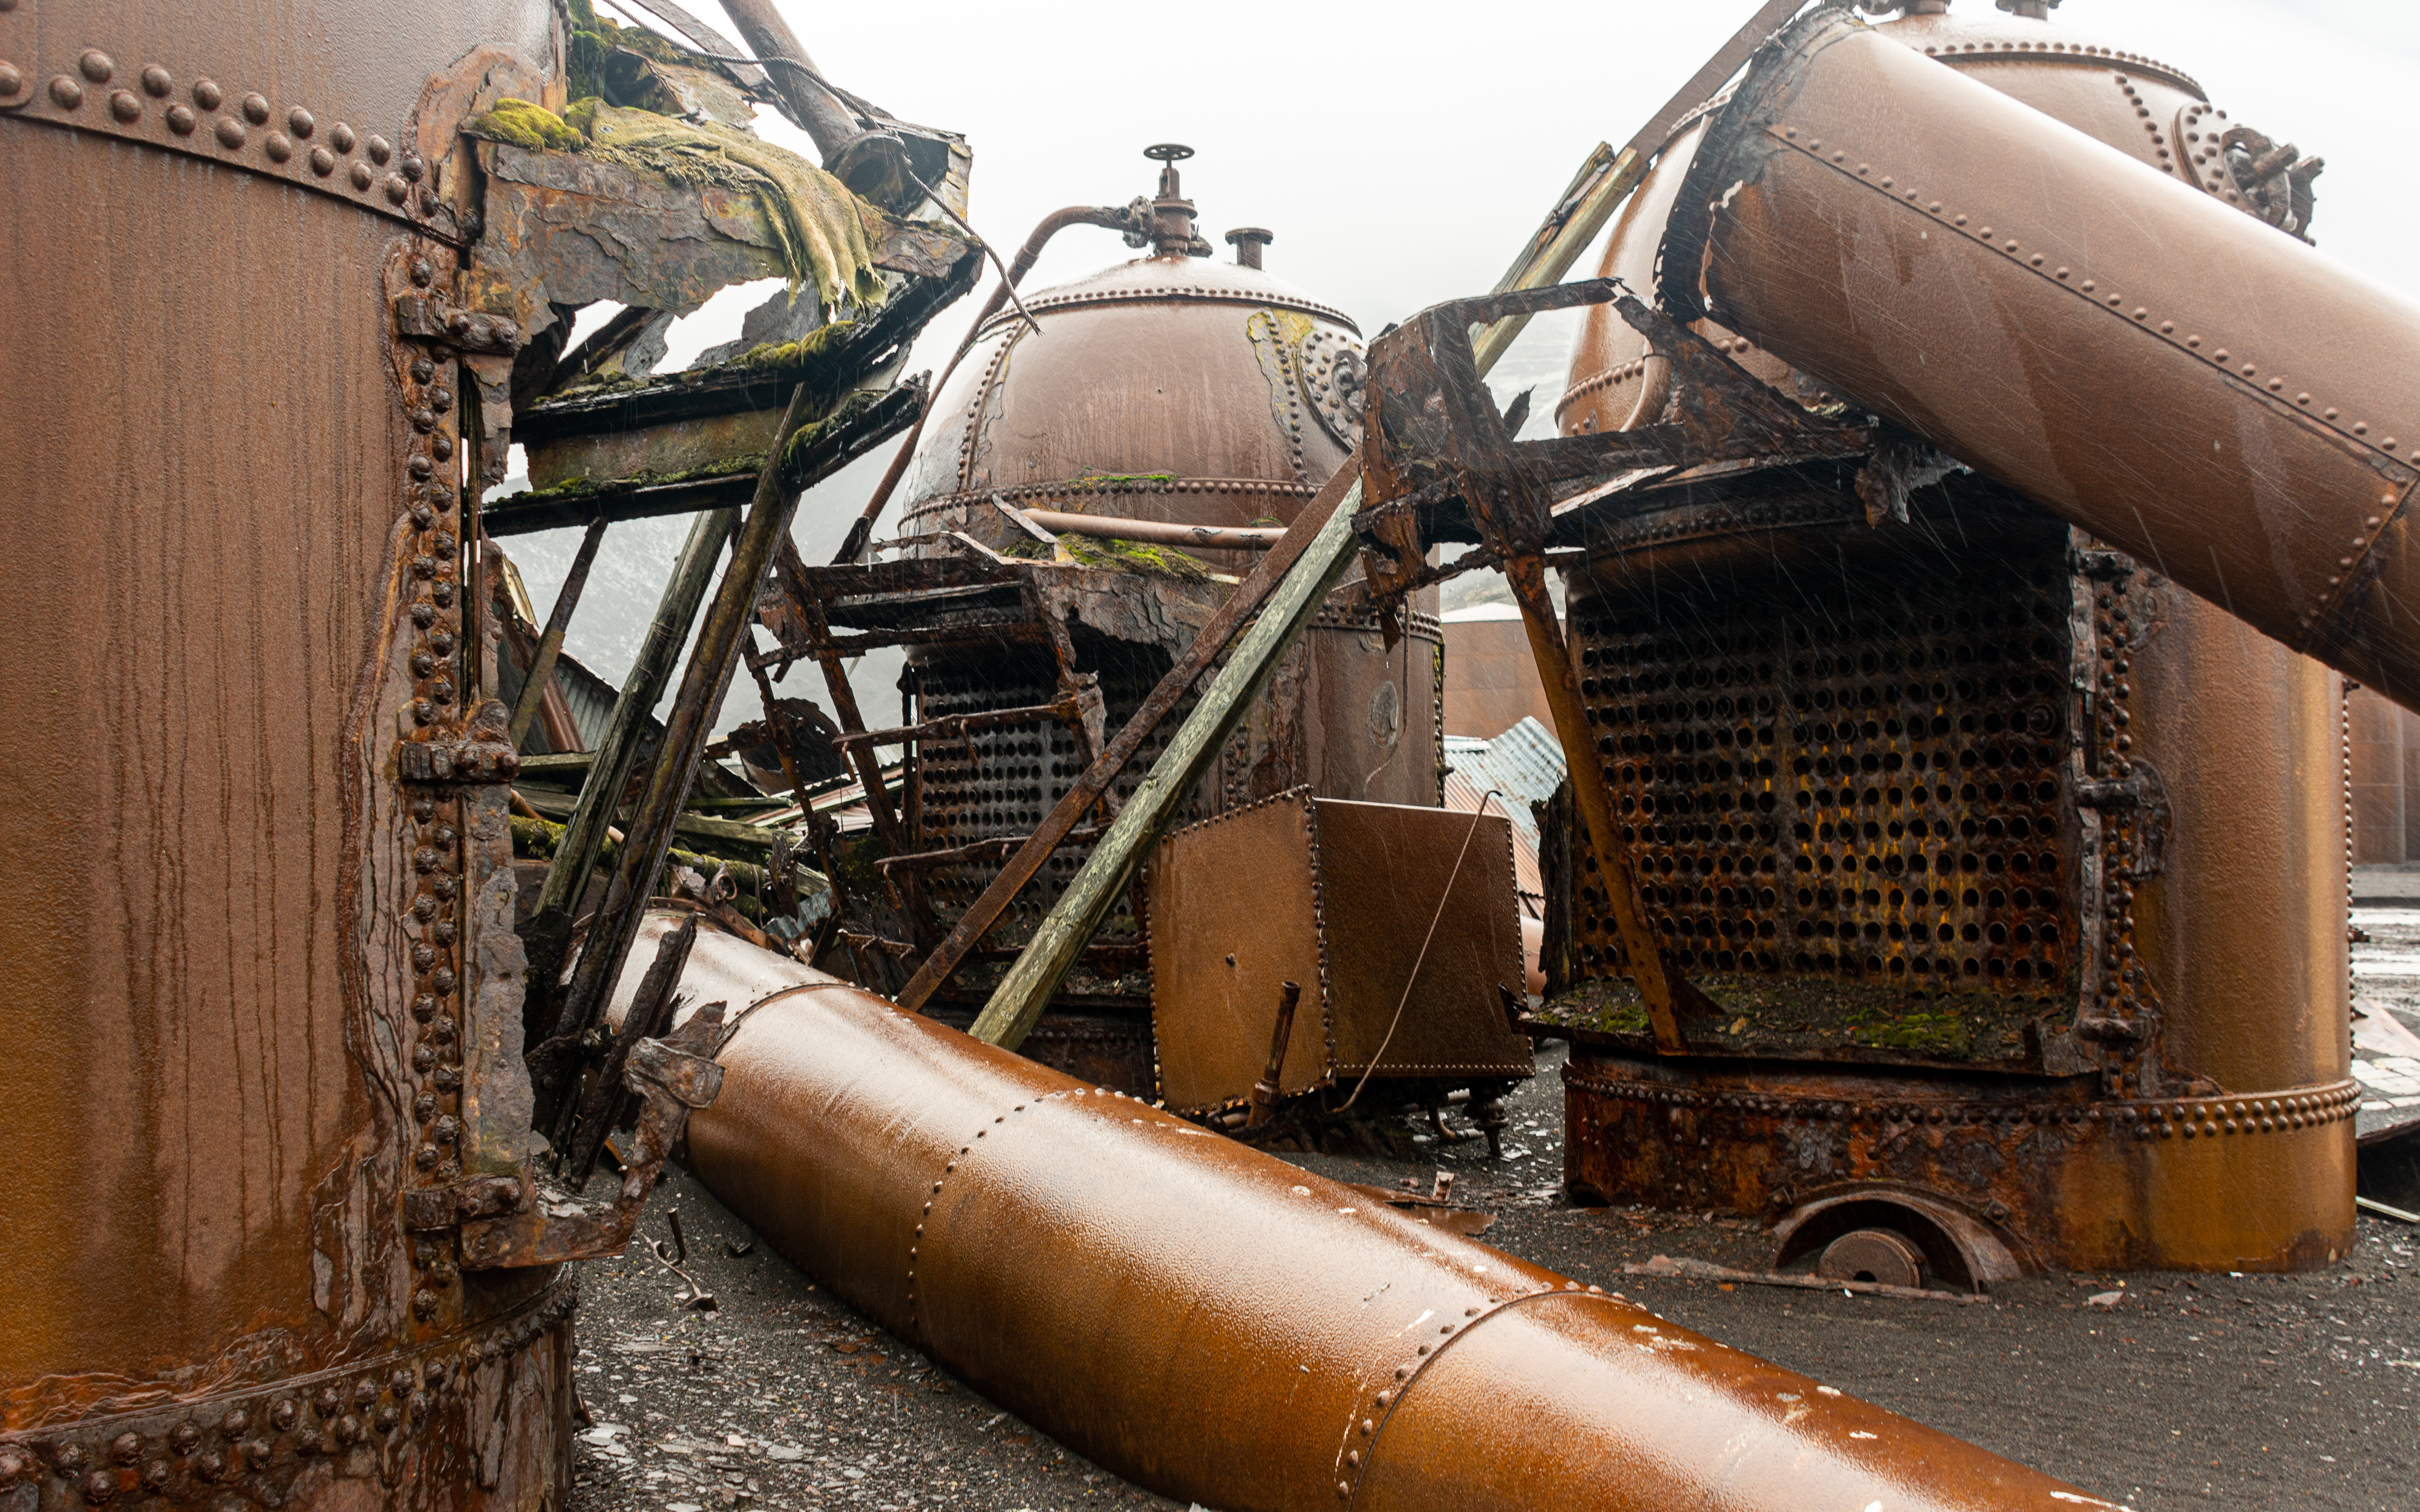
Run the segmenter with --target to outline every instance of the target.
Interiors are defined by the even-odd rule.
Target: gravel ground
[[[2420,1283],[2412,1277],[2420,1231],[2365,1215],[2353,1252],[2335,1268],[2296,1276],[2053,1275],[2005,1285],[1979,1304],[1896,1300],[1625,1274],[1622,1266],[1664,1254],[1761,1270],[1771,1241],[1753,1221],[1569,1205],[1560,1196],[1560,1046],[1548,1046],[1536,1079],[1514,1095],[1502,1163],[1476,1140],[1441,1146],[1416,1131],[1415,1159],[1287,1156],[1323,1174],[1383,1186],[1455,1172],[1454,1200],[1498,1214],[1483,1242],[1642,1301],[1672,1319],[2148,1512],[2208,1508],[2420,1508]],[[580,1436],[572,1512],[708,1512],[717,1507],[963,1508],[1002,1512],[1182,1506],[1124,1483],[987,1403],[771,1254],[694,1181],[675,1173],[659,1186],[643,1231],[663,1238],[668,1209],[680,1211],[695,1277],[719,1302],[712,1312],[684,1307],[685,1283],[635,1245],[626,1257],[587,1266],[579,1321],[579,1384],[595,1424]],[[2122,1291],[2114,1307],[2086,1299]]]

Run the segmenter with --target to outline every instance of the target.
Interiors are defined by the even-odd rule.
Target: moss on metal
[[[853,321],[841,320],[824,325],[793,342],[762,344],[751,348],[737,360],[738,364],[756,369],[787,367],[804,363],[826,353],[837,346],[854,325]]]
[[[1787,978],[1716,973],[1689,979],[1720,1011],[1717,1015],[1686,1017],[1682,1025],[1684,1041],[1701,1052],[1979,1064],[2001,1063],[2023,1058],[2028,1024],[2057,1015],[2072,999],[1965,990],[1931,991],[1807,977]],[[1549,1001],[1531,1017],[1544,1026],[1652,1046],[1652,1037],[1644,1003],[1629,981],[1598,979]]]
[[[1167,578],[1188,582],[1207,581],[1212,574],[1207,564],[1170,546],[1063,532],[1058,535],[1059,558],[1088,567]]]
[[[462,128],[472,134],[494,138],[531,150],[576,150],[585,140],[553,112],[537,103],[507,96],[498,100],[494,108],[473,117]]]

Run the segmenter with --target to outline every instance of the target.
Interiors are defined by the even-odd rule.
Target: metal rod
[[[1200,631],[1140,705],[987,887],[898,995],[902,1006],[916,1011],[954,973],[1113,782],[1132,756],[1226,648],[1237,630],[1254,615],[1304,553],[1350,491],[1357,499],[1359,463],[1357,452],[1297,517],[1284,539],[1267,554]]]
[[[1282,1096],[1281,1073],[1301,994],[1299,982],[1288,980],[1280,983],[1280,997],[1264,1073],[1251,1092],[1251,1105],[1247,1123],[1248,1127],[1265,1123],[1273,1115]]]
[[[1221,748],[1275,667],[1355,557],[1357,540],[1352,520],[1361,493],[1358,476],[1276,590],[1258,618],[1044,920],[969,1031],[977,1039],[1013,1050],[1019,1045],[1186,797]]]
[[[609,522],[601,517],[589,524],[551,609],[546,626],[524,675],[523,686],[509,726],[509,743],[518,749],[542,703],[566,633],[568,622],[578,603]]]
[[[1047,531],[1214,549],[1268,550],[1285,534],[1282,527],[1226,527],[1115,517],[1060,511],[1026,509],[1018,512]]]
[[[967,732],[1002,726],[1075,720],[1078,712],[1072,699],[1043,705],[973,712],[892,729],[845,733],[834,743],[845,748],[861,744],[878,746],[903,745],[911,741],[954,736]]]
[[[828,169],[834,167],[843,149],[861,132],[857,119],[830,87],[771,0],[725,0],[724,11],[773,82],[788,116],[814,139]]]
[[[739,522],[740,511],[732,507],[695,518],[591,762],[531,920],[522,932],[531,963],[530,981],[535,991],[550,991],[568,946],[573,918],[639,756],[648,719],[670,680],[673,667],[696,618],[725,541]]]
[[[644,916],[644,901],[655,891],[691,781],[734,669],[778,542],[786,537],[801,494],[783,478],[783,454],[814,408],[808,386],[802,382],[794,389],[760,471],[757,492],[688,660],[644,792],[639,800],[592,932],[580,955],[564,1008],[548,1042],[557,1046],[595,1023],[613,981],[617,979]]]

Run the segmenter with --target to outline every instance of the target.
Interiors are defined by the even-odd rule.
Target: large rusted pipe
[[[690,1001],[726,1000],[738,1011],[719,1101],[689,1122],[689,1155],[701,1180],[779,1249],[875,1319],[1078,1452],[1160,1493],[1240,1512],[1483,1508],[1980,1509],[2056,1512],[2114,1504],[1664,1321],[1637,1305],[1448,1233],[1129,1098],[1087,1086],[708,928],[701,930],[682,984]],[[651,917],[631,960],[642,964],[681,915]],[[616,1011],[638,986],[636,969],[623,974]]]
[[[1776,39],[1712,125],[1682,191],[1664,244],[1661,295],[1668,308],[1706,314],[2282,640],[2412,705],[2420,704],[2420,640],[2412,615],[2420,568],[2408,512],[2420,442],[2420,307],[2185,181],[2218,172],[2217,119],[2194,108],[2143,123],[2172,159],[2163,173],[1833,11],[1818,12]],[[2125,65],[2110,63],[2111,89],[2129,87]]]

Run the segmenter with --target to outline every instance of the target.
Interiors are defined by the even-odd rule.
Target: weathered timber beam
[[[1060,511],[1028,509],[1016,512],[1048,532],[1080,533],[1108,538],[1191,547],[1200,549],[1266,550],[1285,533],[1278,527],[1224,527],[1094,516]]]
[[[759,850],[770,850],[775,832],[765,826],[737,821],[719,819],[685,811],[675,823],[675,832],[699,839],[751,847]],[[559,819],[573,813],[577,801],[566,795],[525,791],[520,795],[538,814],[551,819]],[[782,799],[756,800],[766,808],[781,807]]]
[[[1042,923],[969,1031],[976,1038],[1009,1049],[1019,1046],[1187,795],[1214,760],[1280,658],[1353,560],[1357,541],[1351,521],[1361,487],[1357,478],[1264,604],[1253,625]]]
[[[744,505],[753,495],[757,472],[746,471],[669,481],[636,480],[507,497],[490,503],[481,514],[486,533],[494,537],[607,520],[614,521]],[[925,403],[926,380],[921,374],[885,392],[851,394],[839,411],[801,433],[789,447],[782,464],[785,485],[801,491],[814,486],[911,424]]]
[[[579,601],[608,523],[600,518],[589,524],[551,610],[549,619],[524,674],[522,690],[508,729],[508,741],[517,751],[546,696],[567,628],[568,621]]]
[[[576,805],[544,884],[536,909],[522,932],[531,964],[533,990],[551,992],[570,938],[574,915],[640,753],[648,718],[670,680],[672,670],[702,604],[725,541],[739,522],[738,510],[725,509],[696,517],[592,759]]]
[[[746,521],[742,524],[686,666],[657,754],[593,926],[580,955],[561,1011],[545,1041],[532,1054],[534,1072],[543,1081],[587,1029],[597,1023],[613,982],[617,980],[662,870],[680,812],[734,668],[778,541],[786,537],[800,495],[785,486],[778,460],[814,408],[817,396],[804,382],[793,390]]]

